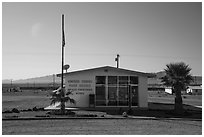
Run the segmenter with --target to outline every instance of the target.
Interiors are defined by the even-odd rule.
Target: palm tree
[[[52,100],[50,105],[54,105],[55,103],[59,102],[64,104],[64,102],[70,102],[72,104],[76,104],[76,101],[74,99],[70,98],[70,95],[72,95],[72,92],[70,91],[67,92],[65,96],[66,97],[62,97],[61,87],[59,88],[53,92],[51,100]],[[63,113],[66,111],[64,110],[61,112]],[[65,105],[64,108],[65,110]]]
[[[182,101],[181,92],[182,90],[186,90],[187,87],[193,79],[193,78],[190,73],[191,69],[189,66],[182,62],[177,62],[179,63],[171,63],[166,65],[166,67],[168,68],[164,69],[166,74],[165,76],[161,78],[164,85],[172,87],[172,89],[175,93],[175,103],[174,108],[175,112],[180,113],[184,112],[183,111],[183,105]]]

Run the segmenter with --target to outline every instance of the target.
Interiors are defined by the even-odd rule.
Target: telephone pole
[[[12,87],[12,78],[11,80],[11,89]]]
[[[53,90],[55,87],[55,74],[53,74]]]

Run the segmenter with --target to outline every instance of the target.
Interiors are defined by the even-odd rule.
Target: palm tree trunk
[[[64,96],[65,98],[64,88],[62,88],[61,93],[61,114],[65,114],[65,103]]]
[[[61,114],[65,114],[65,102],[63,101],[61,101]]]
[[[175,98],[175,102],[174,109],[176,113],[181,114],[183,113],[183,103],[181,93],[181,89],[180,88],[176,88],[175,93],[176,97]]]

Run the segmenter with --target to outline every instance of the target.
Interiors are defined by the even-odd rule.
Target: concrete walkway
[[[202,119],[188,118],[164,118],[154,117],[150,117],[134,116],[130,116],[124,117],[120,115],[106,115],[103,117],[62,117],[64,116],[58,117],[20,117],[6,118],[2,118],[3,121],[18,120],[52,120],[73,119],[133,119],[150,120],[173,120],[190,121],[202,121]]]
[[[202,110],[202,106],[195,106],[193,107],[201,108]]]

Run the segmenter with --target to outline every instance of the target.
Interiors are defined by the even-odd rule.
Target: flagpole
[[[64,97],[65,95],[63,85],[63,81],[64,75],[63,71],[64,61],[64,48],[65,44],[64,31],[64,14],[62,14],[62,64],[61,68],[62,66],[61,70],[62,68],[61,72],[62,70],[61,75],[61,111],[64,115],[65,111],[65,106]]]

